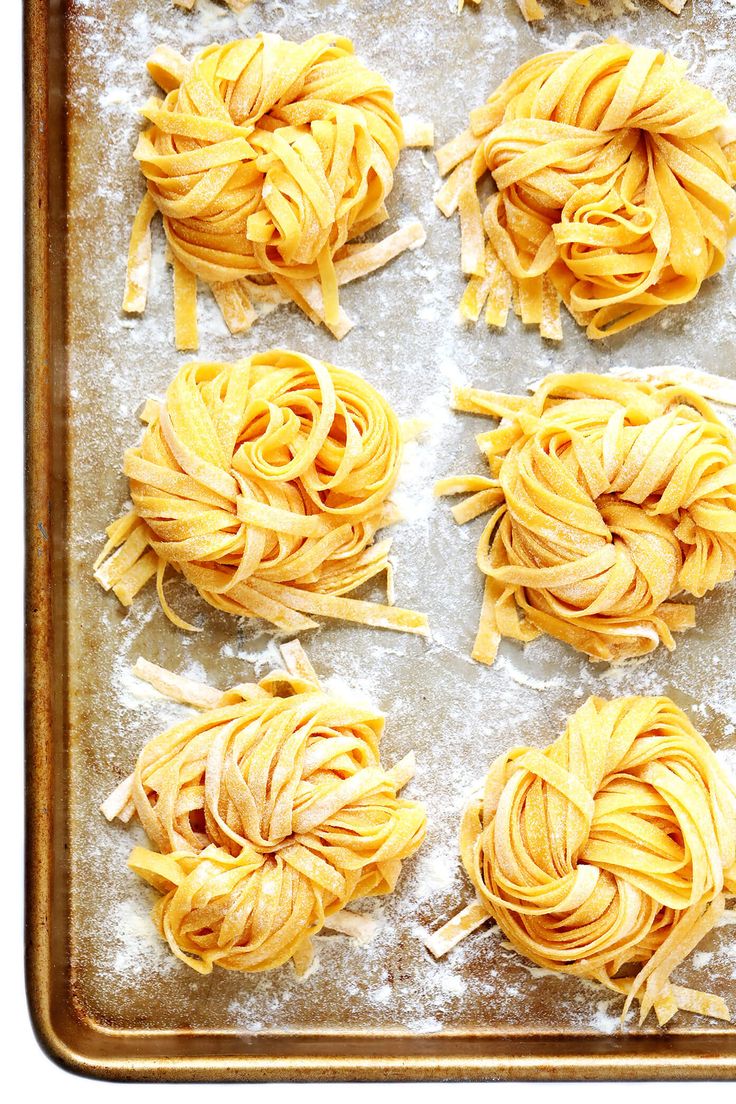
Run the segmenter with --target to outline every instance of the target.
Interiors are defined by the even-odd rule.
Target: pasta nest
[[[264,281],[295,302],[315,321],[322,321],[340,337],[349,328],[339,308],[338,284],[361,273],[344,272],[347,242],[387,219],[385,204],[405,137],[391,90],[384,78],[366,68],[355,56],[350,40],[325,33],[298,44],[264,32],[255,37],[207,47],[189,62],[166,46],[158,49],[149,61],[149,72],[166,93],[165,99],[151,98],[141,110],[151,125],[140,135],[135,155],[147,183],[147,194],[133,228],[125,310],[144,310],[151,248],[149,223],[159,210],[174,264],[178,347],[196,348],[196,277],[211,285],[231,329],[246,329],[253,319],[251,299],[264,298]],[[405,247],[418,244],[416,237],[377,259],[374,268]]]
[[[470,129],[437,152],[441,172],[455,171],[436,199],[446,216],[459,209],[463,236],[462,267],[471,279],[461,303],[461,314],[475,321],[487,301],[486,322],[504,327],[510,305],[525,322],[538,324],[544,337],[561,340],[560,299],[594,340],[634,326],[668,306],[693,300],[703,282],[724,266],[729,239],[736,233],[736,128],[726,125],[729,110],[708,91],[685,79],[686,65],[669,54],[612,40],[584,49],[542,54],[521,65],[471,117]],[[478,183],[489,172],[498,188],[481,211]]]
[[[424,838],[427,818],[421,805],[396,795],[414,771],[412,755],[389,771],[382,768],[378,749],[384,726],[382,714],[327,694],[301,676],[276,671],[256,685],[242,685],[224,694],[216,706],[154,738],[144,747],[122,800],[107,813],[128,819],[134,810],[156,850],[135,848],[128,865],[162,893],[153,917],[175,955],[200,973],[210,973],[213,965],[250,972],[274,968],[295,957],[296,966],[307,966],[311,936],[321,930],[327,919],[355,899],[393,891],[404,859],[416,850]]]
[[[634,999],[639,999],[641,1022],[653,1006],[662,1024],[679,1008],[729,1019],[728,1010],[721,999],[671,984],[669,976],[717,921],[724,908],[725,896],[736,894],[736,791],[707,743],[669,698],[632,697],[606,701],[592,697],[570,718],[563,735],[546,749],[518,747],[498,757],[489,771],[482,796],[468,804],[461,827],[461,858],[483,905],[516,949],[540,966],[594,980],[627,996],[624,1014]],[[636,973],[620,974],[633,964],[642,964]]]
[[[513,397],[465,388],[455,394],[455,407],[503,419],[499,427],[477,438],[491,468],[491,478],[469,476],[441,482],[439,493],[475,492],[453,512],[460,523],[492,510],[478,547],[478,565],[486,577],[483,613],[473,656],[484,662],[493,663],[501,636],[526,641],[546,632],[596,659],[611,660],[646,654],[661,644],[674,649],[673,633],[694,625],[693,605],[671,601],[679,593],[700,597],[736,572],[736,439],[704,399],[683,384],[661,381],[629,380],[581,373],[546,377],[531,397]]]
[[[170,609],[162,587],[167,565],[181,572],[209,604],[228,613],[262,618],[292,632],[316,626],[308,614],[319,614],[416,632],[426,632],[426,618],[406,610],[339,597],[381,573],[390,573],[388,540],[372,543],[376,531],[399,516],[388,500],[398,476],[401,454],[399,421],[383,397],[357,375],[297,353],[276,349],[233,364],[192,362],[183,366],[169,386],[164,403],[148,402],[143,415],[148,422],[141,445],[126,452],[123,469],[129,480],[133,509],[107,529],[109,539],[96,565],[96,578],[127,606],[147,580],[156,574],[161,603],[170,619],[182,628],[192,628]]]

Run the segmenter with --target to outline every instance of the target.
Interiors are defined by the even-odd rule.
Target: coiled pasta
[[[732,579],[736,570],[736,439],[707,402],[671,370],[670,378],[630,380],[587,373],[548,376],[530,397],[507,396],[470,388],[459,388],[454,397],[454,408],[502,419],[499,427],[479,436],[478,443],[490,466],[490,477],[472,476],[444,479],[436,489],[441,494],[473,493],[452,511],[460,524],[491,511],[478,546],[477,562],[485,577],[483,609],[473,656],[481,662],[493,663],[501,636],[526,642],[546,632],[596,659],[611,660],[646,654],[661,643],[673,650],[673,633],[694,625],[694,606],[671,600],[682,593],[700,597],[721,582]]]
[[[151,219],[160,211],[173,265],[176,344],[181,350],[198,348],[196,307],[198,279],[210,286],[232,333],[248,329],[258,316],[254,304],[293,300],[315,322],[322,322],[339,338],[352,326],[339,304],[339,285],[372,271],[405,249],[422,245],[425,235],[420,223],[409,223],[376,245],[349,243],[388,218],[385,204],[405,137],[389,84],[355,58],[351,42],[338,36],[317,35],[300,45],[263,32],[253,38],[205,48],[190,62],[168,47],[160,47],[149,60],[148,69],[166,96],[149,100],[141,111],[151,125],[140,135],[135,155],[148,187],[132,228],[124,306],[129,313],[145,310],[151,259]],[[429,141],[424,128],[416,144]]]
[[[543,337],[561,340],[560,300],[594,340],[638,324],[671,304],[684,304],[696,296],[703,281],[724,267],[729,239],[736,233],[736,129],[728,123],[728,109],[709,92],[685,79],[686,65],[669,54],[612,40],[584,49],[545,53],[521,65],[471,117],[470,128],[436,152],[441,174],[453,172],[435,200],[445,216],[459,211],[462,234],[462,270],[470,279],[459,307],[464,318],[476,321],[484,307],[486,323],[503,328],[511,306],[525,323],[537,324]],[[498,188],[482,209],[477,186],[489,172]]]
[[[342,596],[384,572],[391,591],[390,540],[374,541],[376,532],[399,517],[389,498],[398,478],[401,455],[400,426],[387,401],[359,376],[302,354],[276,349],[234,364],[192,362],[181,367],[161,404],[149,401],[143,413],[147,424],[141,445],[126,452],[123,469],[129,480],[133,509],[108,527],[108,541],[95,565],[95,578],[127,606],[150,577],[156,576],[161,604],[171,620],[182,628],[193,628],[171,611],[162,588],[167,565],[182,573],[210,605],[231,614],[261,618],[290,632],[316,627],[311,614],[425,634],[427,621],[421,614]]]
[[[461,858],[479,899],[426,942],[439,956],[490,916],[515,948],[539,966],[593,980],[625,996],[624,1016],[634,999],[640,1001],[640,1023],[653,1007],[661,1025],[681,1009],[730,1020],[729,1010],[719,997],[673,984],[669,976],[723,915],[726,897],[736,895],[736,791],[704,738],[696,732],[685,714],[666,697],[633,697],[610,700],[591,698],[570,718],[562,736],[546,748],[516,747],[498,758],[487,773],[482,796],[472,799],[463,816],[460,837]]]
[[[209,973],[214,966],[251,972],[272,969],[292,959],[298,970],[306,969],[312,957],[311,937],[325,926],[360,930],[361,918],[350,913],[331,921],[350,901],[393,891],[404,860],[421,845],[427,824],[422,806],[396,796],[414,772],[412,754],[388,771],[381,766],[379,748],[384,722],[380,713],[324,693],[297,643],[282,649],[290,671],[276,671],[257,684],[241,685],[225,693],[190,684],[144,661],[136,670],[143,678],[178,700],[194,698],[205,711],[152,739],[141,752],[133,775],[119,786],[101,808],[108,819],[139,817],[154,849],[135,847],[128,865],[162,893],[153,914],[160,932],[178,958],[200,973]]]

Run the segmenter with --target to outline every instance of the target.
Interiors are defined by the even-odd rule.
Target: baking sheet
[[[722,587],[698,604],[698,628],[679,638],[678,649],[615,668],[593,664],[547,637],[524,648],[506,641],[492,670],[469,660],[483,588],[475,566],[475,547],[482,521],[458,529],[445,502],[432,499],[432,483],[445,474],[484,469],[472,438],[485,423],[447,409],[451,381],[516,391],[548,371],[675,362],[736,377],[736,263],[705,285],[695,303],[669,311],[618,339],[592,345],[566,316],[564,345],[553,348],[513,318],[502,334],[458,324],[453,311],[462,291],[457,220],[444,220],[432,203],[438,179],[432,154],[405,151],[388,205],[396,223],[420,217],[428,232],[427,246],[342,291],[342,303],[357,326],[340,344],[291,307],[272,312],[243,337],[231,338],[208,292],[200,300],[200,358],[230,359],[281,344],[359,371],[386,395],[400,415],[426,417],[430,428],[408,451],[398,498],[408,519],[393,531],[397,603],[429,614],[432,640],[330,623],[302,640],[326,685],[369,698],[388,714],[382,758],[389,764],[414,747],[419,769],[406,794],[427,804],[428,840],[406,868],[394,895],[359,906],[377,920],[373,941],[362,945],[336,934],[317,938],[318,966],[301,981],[288,966],[260,977],[224,972],[201,978],[173,959],[148,918],[154,895],[124,865],[140,830],[105,823],[97,805],[131,768],[142,743],[186,712],[155,696],[129,674],[137,655],[223,687],[264,672],[278,661],[273,636],[206,607],[183,587],[169,583],[171,602],[186,618],[197,617],[206,631],[193,637],[169,625],[150,586],[127,613],[94,583],[90,570],[106,525],[127,501],[120,459],[141,431],[135,414],[147,395],[160,395],[185,356],[174,352],[171,283],[159,230],[154,236],[155,267],[146,315],[131,320],[120,313],[129,228],[143,188],[131,155],[139,127],[136,109],[154,89],[145,71],[145,58],[162,42],[189,54],[208,43],[268,30],[299,39],[326,30],[349,36],[366,62],[389,76],[401,111],[433,118],[440,144],[466,126],[467,116],[518,63],[543,50],[588,44],[609,35],[669,48],[692,64],[693,77],[736,106],[736,8],[727,0],[692,0],[679,20],[651,0],[641,0],[641,11],[613,13],[606,0],[588,9],[549,0],[544,24],[524,25],[514,0],[489,0],[457,17],[446,0],[397,4],[380,0],[258,0],[240,17],[207,0],[190,16],[163,0],[68,0],[67,378],[68,392],[67,718],[70,878],[68,946],[74,1004],[84,1019],[109,1031],[354,1034],[617,1037],[620,1001],[598,987],[538,971],[505,947],[494,929],[474,934],[440,963],[433,960],[420,941],[472,897],[456,853],[458,819],[469,790],[497,754],[511,743],[547,744],[588,694],[668,693],[684,706],[727,763],[736,769],[736,691],[730,655],[736,621],[736,587]],[[723,927],[710,935],[676,979],[717,993],[736,1009],[736,928]],[[667,1034],[724,1032],[723,1024],[679,1014]]]

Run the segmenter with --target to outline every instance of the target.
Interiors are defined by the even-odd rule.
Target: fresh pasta
[[[387,82],[356,59],[350,41],[333,35],[318,35],[300,44],[264,32],[253,38],[206,47],[190,62],[166,45],[156,49],[147,66],[166,96],[150,98],[141,111],[150,124],[141,134],[134,154],[148,186],[132,229],[123,310],[138,314],[145,309],[150,275],[152,218],[160,211],[173,269],[176,348],[197,349],[197,281],[209,286],[232,333],[244,332],[257,320],[258,310],[292,300],[314,323],[322,323],[340,339],[352,325],[339,303],[339,286],[375,270],[406,249],[418,248],[426,239],[421,223],[408,223],[376,244],[357,243],[353,240],[388,219],[385,203],[406,137]],[[408,139],[419,145],[431,140],[431,128],[422,127]]]
[[[108,540],[95,565],[95,579],[127,606],[154,575],[162,607],[175,625],[192,630],[169,606],[162,586],[168,565],[182,574],[211,606],[234,615],[261,618],[281,629],[296,632],[315,627],[314,615],[424,634],[428,626],[422,614],[344,596],[374,577],[386,574],[390,604],[393,600],[389,539],[373,542],[376,532],[399,518],[389,498],[398,478],[402,447],[400,424],[384,397],[357,375],[296,352],[272,350],[233,364],[192,362],[183,366],[171,382],[163,402],[148,401],[142,414],[146,425],[141,445],[125,453],[123,470],[129,481],[133,508],[107,528]]]
[[[142,749],[134,771],[101,806],[107,819],[137,817],[151,841],[151,848],[135,847],[128,865],[162,894],[154,909],[154,921],[176,957],[196,971],[206,975],[215,967],[251,972],[273,969],[290,960],[303,973],[312,960],[312,937],[326,927],[360,935],[368,919],[343,909],[356,899],[393,892],[404,860],[417,850],[426,832],[424,807],[397,795],[415,771],[412,754],[388,771],[381,764],[379,746],[385,721],[380,713],[324,692],[298,643],[281,648],[288,670],[273,672],[259,683],[240,685],[225,693],[181,679],[149,663],[138,661],[137,673],[167,695],[198,705],[203,711],[154,738]]]
[[[463,865],[478,895],[476,901],[426,941],[431,952],[440,956],[481,923],[492,917],[513,947],[538,966],[596,981],[625,997],[623,1016],[637,999],[642,1023],[653,1008],[661,1026],[680,1009],[729,1021],[729,1010],[719,997],[675,984],[669,977],[723,915],[727,897],[736,894],[736,790],[704,738],[696,732],[686,715],[667,697],[632,697],[610,700],[591,698],[570,717],[563,735],[546,748],[517,747],[501,755],[490,768],[481,795],[470,800],[461,822],[460,847]]]
[[[485,578],[483,606],[473,657],[491,665],[502,637],[528,642],[544,632],[601,661],[644,655],[662,643],[672,651],[675,633],[695,624],[693,604],[672,600],[679,595],[702,596],[736,572],[736,438],[701,395],[679,379],[678,369],[664,369],[661,378],[620,378],[583,373],[547,376],[528,398],[459,387],[454,395],[454,409],[500,418],[499,427],[477,437],[490,468],[490,476],[462,476],[441,481],[436,493],[471,495],[452,510],[459,524],[490,512],[478,546],[477,562]]]
[[[736,234],[736,133],[723,103],[685,78],[686,64],[664,52],[611,40],[583,49],[545,53],[522,64],[470,118],[470,128],[436,152],[441,175],[451,174],[435,199],[445,216],[459,212],[462,238],[462,270],[469,280],[459,308],[463,319],[476,322],[484,308],[487,325],[504,328],[510,308],[526,323],[537,325],[543,338],[562,340],[560,301],[594,341],[641,323],[667,306],[692,301],[704,281],[724,267],[729,240]],[[482,208],[478,189],[489,172],[497,188]]]

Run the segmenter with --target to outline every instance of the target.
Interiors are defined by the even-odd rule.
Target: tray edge
[[[51,228],[49,185],[50,59],[49,16],[64,17],[56,0],[24,0],[25,181],[25,488],[26,498],[25,665],[26,815],[25,827],[26,991],[31,1021],[41,1049],[53,1061],[71,1072],[100,1079],[120,1081],[236,1081],[585,1080],[736,1079],[736,1057],[698,1052],[696,1036],[692,1036],[693,1053],[663,1056],[658,1054],[545,1054],[354,1056],[249,1056],[242,1054],[193,1056],[109,1056],[98,1052],[104,1033],[73,1016],[68,1007],[61,1016],[52,1005],[52,915],[54,760],[54,639],[52,619],[53,552],[54,533],[51,525],[52,459],[50,434],[53,394],[50,276]]]

